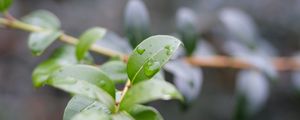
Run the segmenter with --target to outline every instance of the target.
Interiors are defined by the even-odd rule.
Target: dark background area
[[[181,7],[188,7],[194,10],[199,16],[201,31],[204,35],[209,34],[211,29],[218,26],[217,14],[225,7],[233,7],[240,8],[253,17],[258,27],[261,36],[267,40],[278,49],[280,56],[289,56],[295,53],[299,49],[300,29],[300,0],[187,0],[144,0],[145,3],[149,10],[151,18],[151,29],[154,34],[169,34],[175,32],[175,18],[176,10]],[[55,46],[60,45],[59,41],[54,45],[41,57],[33,57],[27,47],[27,33],[18,30],[0,29],[0,120],[61,120],[64,108],[69,99],[68,95],[58,90],[48,87],[36,89],[31,85],[31,73],[35,66],[47,58]],[[51,11],[59,17],[62,23],[62,28],[66,33],[77,36],[83,31],[94,26],[102,26],[123,36],[123,12],[127,0],[41,0],[16,0],[11,10],[12,14],[18,18],[34,10],[41,9],[45,9]],[[150,104],[159,109],[166,120],[230,120],[234,111],[235,103],[235,87],[234,83],[237,70],[233,69],[225,69],[204,68],[204,81],[200,96],[188,111],[182,111],[176,101],[161,101]],[[300,120],[300,99],[290,87],[290,72],[282,72],[279,84],[272,87],[271,95],[262,111],[252,118],[258,120]]]

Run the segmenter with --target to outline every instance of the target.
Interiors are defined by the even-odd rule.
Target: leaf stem
[[[120,104],[121,102],[124,98],[124,97],[129,89],[130,89],[131,85],[131,83],[129,79],[128,79],[122,91],[121,96],[119,100],[120,101],[116,101],[116,111],[114,112],[118,112],[120,108]]]

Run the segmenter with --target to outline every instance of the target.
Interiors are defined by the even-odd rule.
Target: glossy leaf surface
[[[134,84],[144,80],[148,80],[154,76],[168,60],[169,60],[181,43],[180,40],[177,39],[173,37],[164,35],[155,35],[157,36],[150,37],[148,38],[136,47],[131,55],[129,56],[127,68],[127,72],[128,76],[132,82]]]
[[[88,30],[80,36],[78,44],[76,46],[76,56],[78,60],[79,60],[83,59],[90,47],[96,40],[99,40],[103,38],[106,32],[106,30],[102,28],[96,27],[94,28],[92,28]]]
[[[100,67],[106,75],[108,75],[109,78],[116,83],[123,83],[128,79],[126,71],[126,66],[127,66],[124,62],[120,61],[110,61],[106,63],[100,66]]]
[[[62,32],[60,31],[43,31],[41,32],[37,32],[31,33],[29,37],[28,46],[31,50],[32,54],[38,56],[42,54],[46,48],[47,48],[57,39],[61,36]]]
[[[137,105],[133,105],[128,111],[129,114],[136,120],[163,120],[163,119],[159,112],[154,108],[149,106]]]
[[[124,112],[118,112],[120,113],[116,113],[111,116],[112,118],[112,120],[135,120],[135,119],[131,117],[128,113]]]
[[[78,80],[83,80],[91,83],[94,85],[95,85],[109,93],[110,95],[114,97],[115,95],[115,87],[113,82],[108,78],[103,71],[96,67],[95,67],[88,65],[74,65],[70,66],[67,66],[59,69],[59,70],[55,75],[55,79],[70,79],[70,78]]]
[[[101,40],[96,41],[95,45],[96,43],[99,46],[110,49],[117,51],[124,54],[128,54],[132,52],[132,49],[130,45],[127,40],[123,38],[115,33],[110,31],[108,31],[105,35],[103,39]]]
[[[124,98],[120,103],[121,109],[127,109],[131,106],[135,104],[151,102],[152,101],[161,99],[163,100],[167,100],[174,99],[183,100],[183,99],[181,95],[173,85],[163,80],[151,79],[153,80],[144,81],[137,84],[131,87],[126,94]]]
[[[26,22],[26,23],[38,26],[44,28],[48,29],[55,30],[59,29],[61,24],[58,18],[52,13],[48,11],[44,10],[37,10],[22,18],[22,21]]]
[[[90,99],[90,98],[78,95],[73,97],[72,98],[68,103],[65,109],[64,113],[63,120],[70,120],[77,114],[83,111],[88,110],[99,110],[104,112],[105,113],[109,114],[112,112],[102,104],[93,99]]]
[[[71,120],[111,120],[111,117],[107,114],[106,114],[99,110],[87,110],[85,111],[84,111],[74,116]]]
[[[174,82],[179,91],[182,93],[186,100],[186,102],[191,102],[195,100],[198,96],[201,90],[201,88],[203,80],[202,71],[198,68],[196,68],[190,65],[183,60],[175,60],[177,61],[172,61],[166,64],[164,68],[168,71],[174,75]]]
[[[75,57],[75,48],[72,46],[62,46],[64,47],[57,48],[49,58],[49,59],[43,62],[37,66],[34,70],[32,75],[33,83],[35,87],[41,87],[46,81],[51,74],[58,69],[63,66],[73,65],[74,64],[78,63]],[[88,64],[92,63],[93,59],[91,56],[87,55],[84,62],[82,62]]]
[[[96,100],[102,103],[112,111],[114,110],[114,101],[113,97],[106,92],[106,91],[91,83],[87,81],[72,77],[73,76],[68,77],[68,76],[63,77],[59,76],[61,75],[60,70],[59,70],[53,74],[47,81],[47,84],[59,89],[63,90],[69,93],[76,95],[80,95],[88,97]]]

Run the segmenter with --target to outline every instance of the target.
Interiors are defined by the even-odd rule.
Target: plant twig
[[[4,25],[11,28],[18,29],[30,32],[39,32],[44,30],[43,28],[36,26],[24,23],[20,21],[16,20],[10,20],[2,18],[0,18],[0,24]],[[111,49],[104,48],[94,44],[90,48],[90,50],[110,57],[120,56],[121,58],[126,60],[127,56],[119,52],[111,50]],[[60,41],[64,42],[69,44],[76,45],[78,41],[78,39],[69,35],[65,34],[62,34],[59,38]]]
[[[253,67],[252,65],[238,58],[233,58],[226,56],[222,56],[202,57],[193,56],[191,57],[185,58],[189,63],[195,66],[205,67],[230,68],[244,69]],[[271,61],[274,65],[278,71],[283,71],[299,69],[300,68],[300,64],[295,60],[291,58],[278,57],[276,58],[275,58]],[[31,32],[38,32],[44,30],[40,27],[24,23],[20,21],[16,20],[11,21],[11,23],[8,19],[2,18],[0,18],[0,25],[4,25],[9,27],[26,31]],[[102,54],[110,57],[119,56],[125,61],[127,61],[128,57],[128,56],[113,50],[98,46],[98,45],[95,44],[90,47],[90,50],[100,54]],[[64,34],[60,36],[59,40],[69,44],[76,45],[78,41],[78,39],[69,35],[65,34]]]
[[[241,69],[254,68],[254,66],[249,63],[248,62],[238,58],[233,58],[225,56],[221,56],[203,57],[199,57],[195,56],[193,57],[185,58],[186,61],[195,66],[207,67],[222,68],[232,68]],[[296,70],[300,68],[300,64],[298,63],[296,59],[290,58],[281,57],[277,57],[272,59],[272,63],[278,71],[283,71]]]
[[[127,92],[130,88],[131,87],[131,83],[129,79],[128,79],[122,91],[120,99],[117,101],[116,102],[116,111],[114,112],[118,112],[120,108],[120,104],[123,99],[125,96]]]

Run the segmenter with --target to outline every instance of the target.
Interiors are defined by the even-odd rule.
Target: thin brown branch
[[[189,63],[195,66],[206,67],[225,68],[248,69],[246,68],[255,68],[255,67],[246,61],[242,60],[238,58],[234,58],[226,56],[221,56],[203,57],[198,57],[194,56],[194,57],[185,58]],[[296,59],[290,58],[280,57],[276,57],[278,58],[273,58],[272,61],[271,61],[277,70],[280,71],[296,70],[300,68],[300,64],[298,63]]]
[[[185,58],[189,63],[195,66],[204,67],[228,68],[234,68],[238,69],[253,68],[253,65],[250,64],[246,61],[241,60],[241,59],[224,56],[201,57],[200,57],[195,56],[191,57]],[[295,59],[286,57],[276,57],[278,58],[273,58],[272,62],[278,71],[280,71],[295,70],[300,68],[300,63],[298,63]],[[11,21],[7,19],[1,18],[0,19],[0,24],[4,25],[11,28],[18,29],[31,32],[35,32],[42,31],[43,29],[37,26],[30,25],[17,20],[13,20]],[[105,55],[110,57],[119,56],[126,62],[128,58],[128,56],[116,51],[102,47],[99,46],[95,44],[91,46],[90,50],[100,54]],[[76,45],[78,41],[78,39],[69,35],[65,34],[62,34],[59,39],[64,42],[69,44]]]

